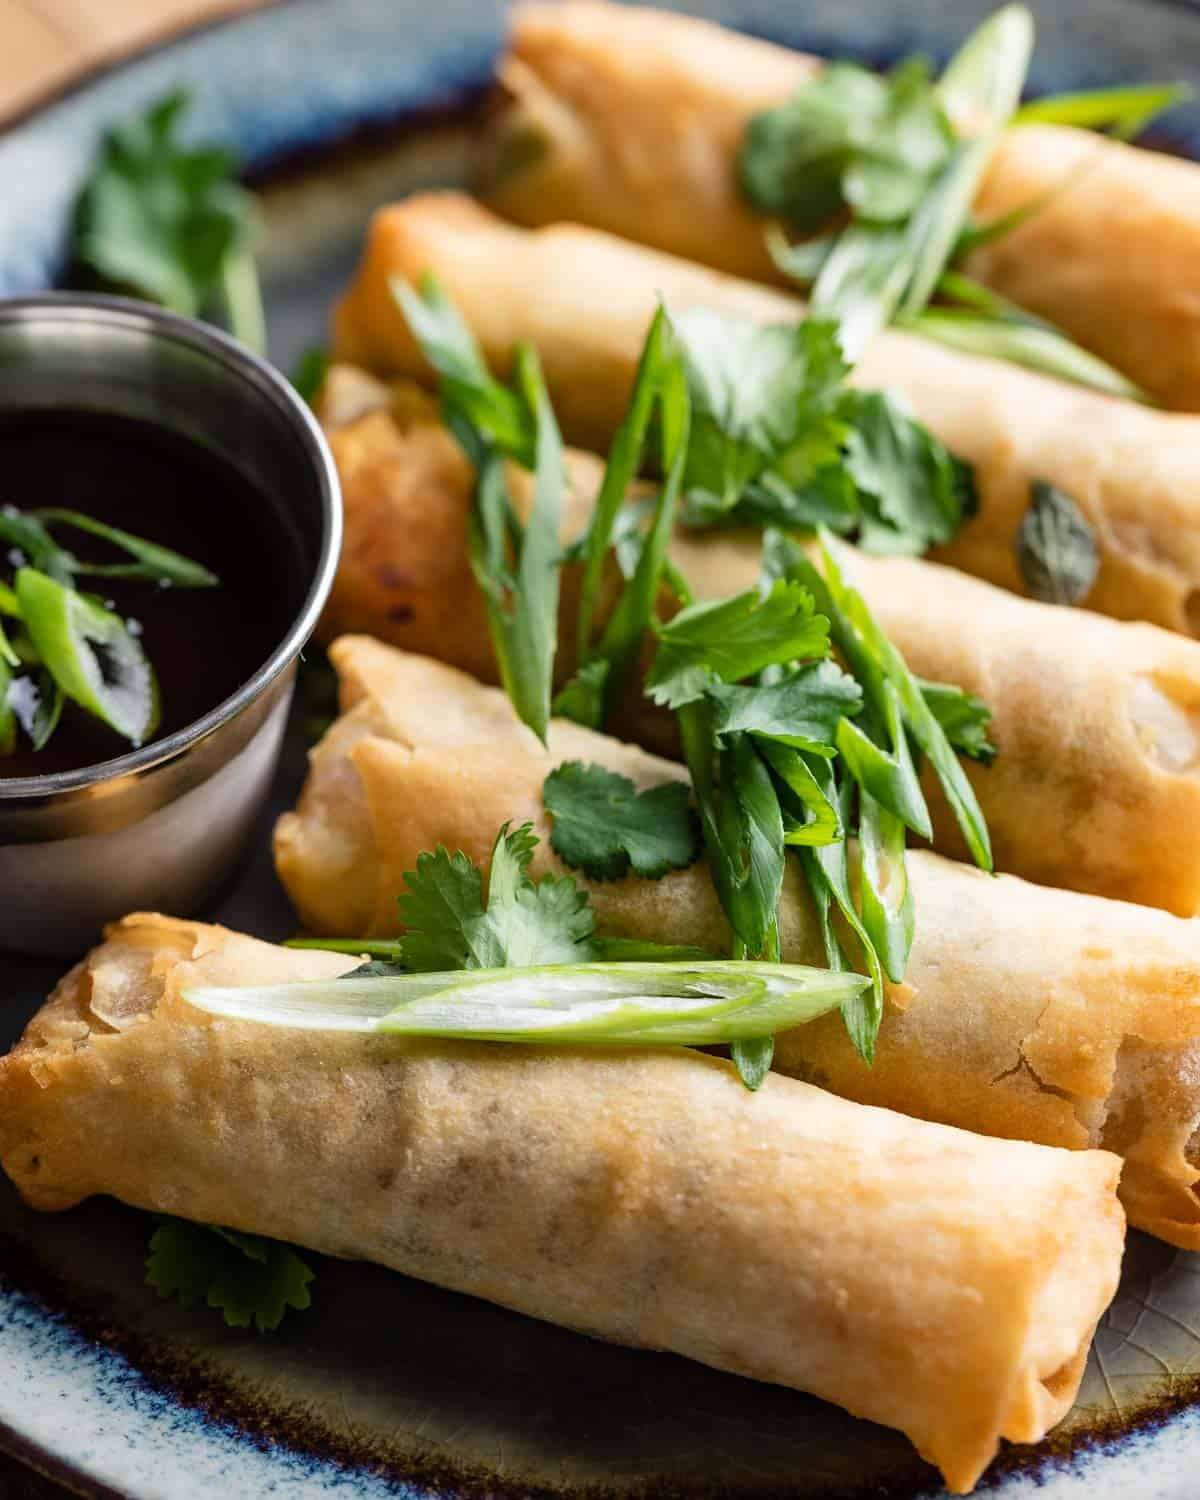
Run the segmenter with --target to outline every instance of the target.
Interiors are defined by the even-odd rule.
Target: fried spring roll
[[[777,1039],[776,1068],[814,1076],[835,1092],[969,1129],[1072,1148],[1105,1147],[1125,1157],[1121,1192],[1131,1222],[1187,1249],[1200,1245],[1200,927],[1162,912],[989,876],[933,854],[909,852],[908,869],[916,904],[916,937],[904,985],[890,987],[873,1071],[859,1063],[838,1016],[825,1017]],[[682,767],[564,721],[552,722],[547,749],[515,718],[505,696],[447,667],[364,639],[346,638],[334,647],[345,711],[313,755],[310,776],[296,811],[281,818],[274,837],[277,869],[306,925],[319,934],[388,935],[396,931],[396,897],[419,852],[441,843],[483,863],[500,824],[530,820],[541,834],[537,868],[562,871],[549,846],[541,786],[551,768],[572,759],[601,764],[645,787],[686,776]],[[706,869],[701,863],[653,882],[636,877],[587,885],[603,932],[644,940],[692,943],[716,953],[728,952],[729,932]],[[790,865],[779,915],[785,959],[823,963],[819,925],[796,864]]]
[[[740,192],[736,163],[746,124],[756,114],[779,104],[815,73],[820,61],[687,16],[604,3],[526,4],[515,6],[510,54],[500,69],[511,104],[484,142],[483,187],[493,208],[529,226],[565,221],[594,226],[742,276],[780,280],[766,249],[763,222]],[[967,269],[1002,295],[1055,322],[1170,407],[1200,411],[1200,170],[1193,164],[1070,128],[1031,125],[1008,131],[1000,141],[974,210],[981,224],[1048,197],[1046,205],[1016,230],[973,254]]]
[[[854,382],[866,388],[898,388],[947,447],[972,464],[981,500],[979,513],[937,557],[1012,591],[1025,592],[1013,545],[1035,479],[1048,480],[1074,499],[1095,529],[1101,564],[1087,607],[1119,618],[1145,620],[1188,635],[1200,631],[1200,418],[1151,410],[1052,380],[1006,363],[961,354],[910,335],[888,331],[873,342],[854,372]],[[339,356],[377,371],[431,379],[389,285],[394,276],[412,280],[433,269],[477,336],[490,363],[503,371],[521,338],[536,345],[567,438],[603,452],[624,410],[643,338],[660,298],[675,311],[702,305],[765,322],[794,321],[803,305],[780,291],[738,280],[596,232],[565,226],[531,232],[506,225],[460,194],[415,197],[376,215],[356,278],[337,310],[336,341]]]
[[[848,574],[916,673],[981,695],[993,710],[992,738],[1001,752],[992,767],[967,766],[990,829],[998,869],[1043,883],[1193,914],[1200,908],[1200,645],[1156,628],[1033,603],[931,562],[864,556],[847,548]],[[326,637],[359,630],[496,681],[485,607],[470,572],[465,541],[473,480],[459,449],[408,385],[373,383],[373,410],[364,407],[364,376],[337,366],[328,381],[321,413],[340,469],[346,512],[346,543],[341,570],[322,626]],[[699,598],[720,598],[752,586],[756,581],[761,543],[756,535],[680,531],[672,557]],[[618,724],[620,731],[652,749],[674,753],[674,720],[633,691]],[[601,464],[592,456],[573,451],[564,529],[566,540],[583,528],[600,481]],[[939,851],[965,858],[960,831],[934,776],[925,782]],[[560,627],[560,678],[570,669],[577,578],[568,571]]]
[[[369,1260],[615,1342],[676,1351],[716,1367],[813,1392],[907,1433],[956,1491],[971,1488],[1003,1438],[1033,1442],[1065,1413],[1077,1389],[1093,1328],[1116,1288],[1124,1236],[1115,1157],[988,1139],[847,1103],[809,1085],[775,1076],[751,1096],[726,1062],[691,1051],[578,1053],[288,1031],[208,1018],[181,998],[186,986],[329,977],[356,963],[324,952],[290,952],[217,928],[144,915],[127,918],[63,982],[0,1069],[0,1161],[31,1205],[60,1210],[96,1192],[136,1205],[296,1242],[336,1256]]]

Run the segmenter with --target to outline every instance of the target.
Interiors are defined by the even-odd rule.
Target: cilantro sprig
[[[1107,128],[1126,139],[1190,92],[1174,84],[1066,95],[1019,106],[1034,39],[1033,17],[1023,5],[1010,4],[997,11],[970,37],[936,81],[922,58],[907,58],[883,78],[851,63],[833,63],[779,106],[755,117],[748,125],[737,164],[741,186],[751,202],[774,221],[768,229],[768,246],[779,269],[809,287],[814,316],[838,320],[847,356],[855,358],[877,331],[892,322],[966,352],[1008,360],[1128,399],[1145,400],[1144,393],[1105,362],[1078,347],[1061,331],[986,294],[961,274],[961,263],[973,248],[1017,228],[1066,188],[1075,175],[988,225],[970,223],[971,204],[1000,136],[1010,125],[1044,122]],[[790,245],[777,223],[806,238]]]
[[[993,149],[1019,102],[1033,43],[1033,20],[1025,6],[1009,4],[994,14],[973,34],[936,82],[920,62],[908,60],[884,80],[850,64],[839,65],[831,83],[825,73],[800,88],[788,102],[750,122],[740,158],[741,183],[754,203],[768,213],[795,216],[795,196],[780,187],[803,176],[793,163],[811,152],[814,140],[835,138],[839,149],[822,157],[823,193],[832,210],[823,217],[827,224],[840,212],[849,213],[848,225],[818,248],[815,269],[812,246],[783,268],[809,274],[814,315],[839,320],[846,354],[853,359],[899,312],[911,317],[926,307],[948,265]],[[802,233],[814,230],[812,200],[795,222]]]
[[[632,871],[645,879],[660,879],[670,870],[684,868],[696,861],[700,853],[699,832],[687,788],[682,783],[672,782],[638,791],[630,779],[600,766],[573,761],[562,764],[546,778],[543,789],[544,803],[553,820],[551,845],[568,866],[583,870],[592,880],[616,880]]]
[[[115,125],[105,136],[92,171],[77,200],[73,236],[74,257],[104,283],[189,316],[199,316],[221,304],[232,333],[256,353],[266,351],[265,321],[254,255],[256,217],[252,196],[236,182],[237,159],[221,146],[187,144],[182,133],[191,97],[179,89],[151,105],[144,114]]]
[[[145,1279],[163,1298],[177,1298],[185,1307],[200,1303],[220,1312],[229,1328],[255,1327],[261,1333],[276,1331],[289,1309],[306,1310],[311,1306],[310,1285],[314,1273],[290,1247],[280,1242],[219,1227],[166,1217],[157,1227],[150,1240]]]
[[[681,314],[674,322],[693,407],[692,434],[686,465],[684,521],[695,527],[779,525],[790,529],[825,525],[842,535],[854,536],[866,551],[916,555],[950,539],[973,510],[975,501],[972,473],[921,424],[898,392],[852,390],[844,384],[850,368],[840,346],[838,324],[812,316],[794,325],[755,325],[747,320],[704,309]]]

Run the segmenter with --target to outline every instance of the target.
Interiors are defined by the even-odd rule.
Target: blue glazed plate
[[[609,1347],[371,1267],[321,1262],[314,1308],[268,1339],[227,1331],[213,1315],[160,1302],[142,1283],[148,1220],[107,1202],[56,1217],[32,1215],[0,1184],[0,1444],[85,1494],[161,1500],[272,1496],[555,1497],[742,1497],[746,1500],[911,1500],[940,1494],[936,1478],[899,1436],[794,1393],[741,1381],[677,1359]],[[30,117],[0,140],[0,294],[52,285],[61,273],[69,206],[102,130],[180,83],[193,89],[195,134],[236,141],[263,196],[266,237],[263,254],[273,355],[286,370],[301,349],[322,337],[329,300],[350,271],[370,209],[409,190],[463,179],[468,111],[487,83],[505,26],[501,0],[295,0],[145,55]],[[997,1500],[1193,1500],[1200,1483],[1200,1261],[1134,1234],[1120,1295],[1101,1327],[1076,1409],[1041,1448],[1006,1450],[977,1493]],[[1200,13],[1166,0],[1042,0],[1034,88],[1044,90],[1167,77],[1200,80]],[[685,7],[795,45],[879,61],[916,47],[942,57],[992,7],[990,1],[873,0],[707,0]],[[295,732],[254,855],[216,916],[265,937],[285,936],[293,922],[271,869],[266,837],[273,817],[294,800],[304,770],[304,742]],[[58,975],[53,966],[1,958],[0,1047],[10,1042]],[[1177,110],[1160,144],[1200,157],[1200,105]]]

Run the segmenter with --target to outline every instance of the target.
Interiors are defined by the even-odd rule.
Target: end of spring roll
[[[331,1255],[367,1260],[609,1340],[681,1353],[724,1370],[813,1392],[905,1432],[958,1492],[971,1488],[1003,1439],[1035,1441],[1064,1414],[1075,1394],[1093,1329],[1116,1287],[1124,1233],[1114,1156],[989,1139],[848,1103],[803,1083],[774,1075],[752,1096],[722,1059],[680,1050],[592,1053],[282,1030],[205,1016],[183,998],[187,988],[333,976],[356,961],[315,951],[289,952],[218,928],[139,914],[126,919],[66,978],[0,1068],[0,1162],[31,1206],[57,1211],[97,1192],[143,1207],[296,1242]]]
[[[834,1091],[966,1128],[1067,1147],[1106,1147],[1126,1158],[1122,1192],[1132,1223],[1186,1248],[1200,1249],[1200,934],[1197,923],[1134,905],[1035,886],[1007,875],[993,878],[933,854],[910,850],[906,863],[916,905],[916,936],[904,984],[889,987],[874,1069],[859,1063],[838,1016],[824,1017],[778,1039],[775,1066],[818,1079]],[[686,777],[683,767],[562,720],[552,722],[547,748],[516,719],[505,696],[437,663],[412,657],[365,639],[344,639],[333,647],[347,711],[313,753],[311,773],[297,808],[276,825],[276,867],[306,923],[319,934],[389,936],[397,931],[397,896],[420,851],[441,844],[483,864],[501,823],[531,821],[542,838],[534,865],[564,874],[551,849],[541,787],[548,772],[570,758],[607,766],[643,788]],[[729,931],[706,868],[700,863],[655,881],[634,877],[596,884],[583,878],[602,933],[728,952]],[[823,963],[819,924],[796,865],[790,865],[780,910],[781,943],[786,961]]]

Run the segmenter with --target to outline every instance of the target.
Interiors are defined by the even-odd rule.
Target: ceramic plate
[[[791,1392],[738,1380],[674,1358],[609,1347],[371,1267],[319,1262],[314,1308],[267,1339],[226,1330],[213,1315],[160,1302],[142,1283],[148,1219],[102,1201],[54,1218],[26,1213],[6,1184],[0,1187],[0,1443],[83,1493],[141,1500],[227,1500],[231,1496],[638,1497],[907,1500],[940,1494],[935,1477],[899,1436]],[[38,112],[0,138],[0,293],[36,290],[60,278],[70,202],[103,127],[182,83],[193,89],[195,133],[236,141],[263,196],[272,353],[284,369],[323,332],[329,300],[351,268],[370,209],[414,188],[462,181],[470,109],[486,86],[505,23],[500,0],[293,0],[146,55]],[[1101,1327],[1077,1407],[1045,1445],[1004,1452],[977,1493],[1006,1500],[1191,1500],[1200,1482],[1200,1260],[1133,1234],[1121,1293]],[[1034,87],[1039,90],[1168,77],[1200,80],[1200,12],[1162,0],[1042,0]],[[917,46],[942,57],[992,6],[981,0],[712,0],[687,7],[788,43],[880,61]],[[267,938],[286,935],[293,921],[270,868],[266,837],[273,817],[294,799],[303,770],[304,739],[297,725],[253,854],[216,916]],[[0,1046],[8,1044],[57,976],[58,966],[11,956],[0,960]],[[1200,107],[1177,110],[1165,146],[1200,156]]]

